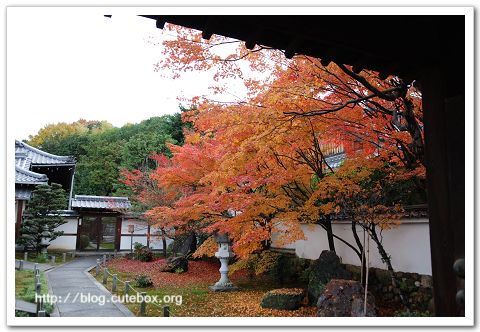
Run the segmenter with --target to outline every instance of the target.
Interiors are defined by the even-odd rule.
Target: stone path
[[[24,301],[16,298],[15,301],[15,310],[18,310],[30,313],[35,313],[36,315],[36,304]]]
[[[87,316],[106,317],[129,316],[134,316],[122,303],[112,303],[111,298],[111,293],[98,282],[87,272],[88,268],[96,264],[96,260],[100,256],[88,256],[79,258],[46,272],[46,276],[49,287],[50,293],[58,297],[58,301],[51,316],[61,316],[80,317]]]

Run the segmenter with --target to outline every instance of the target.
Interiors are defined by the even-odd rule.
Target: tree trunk
[[[366,278],[365,279],[366,271],[366,259],[365,254],[363,251],[363,245],[357,233],[356,226],[357,223],[354,221],[352,221],[352,230],[353,236],[361,254],[359,257],[361,264],[361,273],[364,277],[362,281],[362,286],[366,287],[365,286],[365,282]]]
[[[327,215],[325,219],[326,220],[322,220],[319,222],[323,223],[325,229],[327,233],[327,237],[329,246],[329,250],[334,252],[336,253],[334,241],[333,231],[332,228],[330,215]]]
[[[391,259],[385,250],[382,244],[377,235],[375,225],[373,224],[369,228],[371,237],[377,245],[377,247],[383,262],[387,265],[387,269],[389,272],[393,288],[398,290],[399,296],[403,305],[409,310],[408,304],[403,295],[401,290],[398,285],[399,285],[398,281],[395,275],[395,272],[391,263]]]
[[[197,249],[197,237],[195,233],[196,232],[192,232],[191,234],[192,238],[193,238],[191,243],[190,245],[189,252],[190,254],[194,253]]]
[[[167,258],[167,243],[165,233],[165,231],[162,227],[161,229],[162,239],[162,249],[164,258]]]

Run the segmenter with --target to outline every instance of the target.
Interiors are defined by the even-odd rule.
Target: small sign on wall
[[[134,233],[134,229],[135,225],[131,224],[129,224],[128,227],[128,232],[130,233]]]

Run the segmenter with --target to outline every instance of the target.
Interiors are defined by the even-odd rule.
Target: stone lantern
[[[218,250],[214,255],[220,260],[221,266],[219,270],[221,275],[220,280],[213,285],[208,287],[214,291],[233,291],[239,289],[231,283],[228,278],[228,262],[234,255],[231,249],[231,243],[229,239],[227,234],[218,234],[214,236],[215,240],[218,244]]]
[[[50,232],[44,226],[43,231],[41,234],[42,236],[40,244],[41,250],[41,254],[46,255],[47,253],[47,248],[50,244]]]

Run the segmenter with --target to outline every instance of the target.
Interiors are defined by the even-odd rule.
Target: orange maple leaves
[[[241,43],[215,35],[210,41],[202,40],[198,32],[173,26],[168,27],[176,37],[164,43],[166,57],[157,67],[173,69],[177,77],[183,71],[215,69],[217,78],[249,75],[263,72],[262,79],[245,78],[244,83],[249,89],[249,100],[231,104],[222,104],[196,98],[196,109],[183,113],[183,120],[193,123],[193,129],[186,132],[186,144],[181,147],[170,145],[173,156],[170,160],[157,156],[158,168],[147,175],[157,189],[157,204],[147,212],[148,218],[176,231],[193,230],[208,232],[227,232],[233,241],[233,249],[241,258],[270,246],[273,234],[277,234],[281,243],[286,244],[303,238],[299,222],[317,222],[320,216],[348,211],[359,216],[375,213],[377,221],[392,219],[398,210],[395,206],[386,206],[382,200],[383,184],[390,180],[424,176],[422,161],[415,158],[412,133],[404,130],[407,111],[416,118],[417,123],[421,128],[421,94],[412,86],[401,96],[392,94],[400,92],[398,79],[380,80],[375,72],[363,71],[362,82],[355,79],[343,68],[333,63],[324,67],[318,59],[300,56],[288,61],[279,50],[256,48],[248,51]],[[325,146],[343,147],[350,161],[333,173],[325,163]],[[222,43],[238,44],[235,52],[226,55],[214,50]],[[145,176],[134,171],[126,183],[133,186]],[[389,176],[384,164],[403,164],[408,171],[393,165]],[[136,193],[144,200],[151,196],[139,189]],[[379,169],[383,175],[382,181],[373,181]],[[247,59],[250,71],[245,71],[246,66],[237,59]],[[379,90],[378,96],[372,95],[371,90]]]

